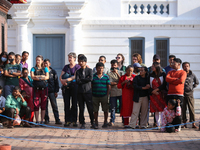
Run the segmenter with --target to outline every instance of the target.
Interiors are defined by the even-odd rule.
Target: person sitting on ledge
[[[30,107],[27,107],[27,103],[23,97],[20,92],[21,92],[21,90],[19,86],[17,86],[13,88],[12,94],[8,95],[8,96],[5,103],[5,115],[9,117],[14,118],[18,115],[19,115],[21,119],[24,115],[26,120],[29,120],[31,116],[31,111]],[[8,126],[6,127],[10,128],[13,128],[13,122],[14,121],[10,120]],[[31,127],[29,123],[27,122],[25,122],[23,126],[26,127]]]

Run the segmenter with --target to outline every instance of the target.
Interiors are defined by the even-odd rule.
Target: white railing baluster
[[[143,12],[144,10],[144,15],[147,15],[148,7],[147,9],[148,4],[143,4],[144,7]]]
[[[164,6],[163,10],[163,15],[167,16],[168,15],[167,12],[167,4],[166,3],[162,5]]]
[[[136,4],[137,6],[137,15],[141,15],[141,7],[140,9],[141,5],[142,4]]]
[[[150,4],[151,8],[150,6],[150,14],[153,15],[154,15],[154,4]]]

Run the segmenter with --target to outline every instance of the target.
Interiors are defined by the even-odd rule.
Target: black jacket
[[[148,77],[146,74],[145,78],[143,78],[139,75],[137,76],[133,79],[134,94],[133,99],[134,102],[139,102],[139,97],[143,97],[148,96],[148,90],[143,90],[142,87],[145,87],[148,83]]]
[[[50,69],[51,69],[49,73],[48,88],[48,93],[55,93],[59,92],[59,83],[57,73],[55,70],[50,67]]]
[[[92,69],[86,67],[84,70],[82,68],[80,68],[80,69],[76,71],[76,82],[78,86],[78,93],[92,93],[91,82],[93,79],[93,74]],[[83,70],[85,72],[85,76],[83,73]]]
[[[194,73],[190,70],[188,74],[187,73],[187,77],[185,81],[184,88],[184,95],[187,96],[192,96],[193,94],[193,90],[199,83],[198,79],[197,78]]]
[[[162,72],[159,77],[162,84],[158,87],[159,91],[166,90],[164,91],[168,90],[166,88],[167,84],[165,79],[166,77],[166,76],[165,72]],[[153,84],[151,83],[156,76],[154,72],[152,72],[149,76],[149,78],[148,83],[149,81],[148,85],[149,83],[151,87],[149,90],[149,94],[151,95],[151,93],[154,89],[153,90],[151,85]]]

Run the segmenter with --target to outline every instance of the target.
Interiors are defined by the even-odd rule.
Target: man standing
[[[170,83],[169,84],[168,94],[167,99],[167,104],[169,99],[176,99],[176,100],[180,99],[181,103],[181,107],[183,102],[184,96],[183,98],[184,94],[184,85],[187,75],[185,71],[181,69],[181,65],[182,63],[181,59],[177,58],[175,59],[174,60],[174,70],[168,72],[167,76],[166,77],[166,82]]]
[[[160,63],[160,56],[157,54],[156,53],[153,57],[153,63],[156,62]],[[148,72],[151,73],[152,73],[152,67],[151,65],[148,69]],[[165,69],[161,67],[162,71],[165,72]]]
[[[168,66],[164,68],[166,72],[166,75],[169,71],[173,70],[174,60],[176,57],[175,55],[170,55],[169,58],[168,63],[169,61],[169,66]]]
[[[184,91],[184,97],[182,110],[183,122],[186,123],[187,121],[186,114],[187,106],[188,106],[190,118],[190,122],[191,122],[195,121],[195,117],[194,104],[194,100],[193,93],[194,89],[199,83],[198,79],[197,78],[194,73],[190,70],[190,63],[188,62],[184,62],[182,65],[182,67],[187,74],[187,77],[185,82]],[[195,124],[194,122],[192,125],[192,128],[198,128]],[[186,124],[185,126],[184,124],[183,128],[187,128]]]
[[[50,67],[51,65],[50,61],[49,59],[45,59],[44,62],[45,67],[47,67],[49,71],[48,88],[48,98],[50,101],[53,111],[55,120],[55,124],[62,124],[62,123],[59,118],[59,112],[58,110],[56,98],[57,98],[59,90],[59,85],[57,73],[55,70]],[[45,124],[48,124],[49,123],[48,106],[48,99],[46,105],[45,120]]]
[[[79,64],[81,67],[76,73],[76,82],[78,85],[78,95],[79,113],[79,121],[81,125],[80,129],[85,129],[85,123],[84,110],[85,102],[87,107],[90,119],[91,124],[91,128],[97,129],[97,127],[94,123],[93,105],[92,98],[92,92],[91,83],[93,78],[92,69],[88,68],[86,64],[87,64],[87,58],[83,55],[79,57]]]
[[[15,86],[19,86],[19,80],[18,76],[21,76],[21,66],[17,64],[16,65],[15,58],[15,53],[11,52],[8,55],[9,64],[6,64],[5,68],[5,72],[4,75],[6,76],[5,87],[5,98],[7,98],[7,96],[11,94]]]
[[[117,109],[117,102],[119,99],[119,111],[121,108],[122,92],[122,90],[117,88],[117,85],[121,76],[123,75],[123,71],[120,71],[118,68],[118,64],[117,60],[112,60],[111,63],[111,70],[108,74],[110,80],[111,86],[110,97],[110,101],[108,102],[110,102],[111,118],[109,124],[111,126],[113,126],[115,122],[115,113]]]
[[[99,62],[100,62],[104,64],[104,68],[103,72],[104,74],[108,74],[109,70],[106,66],[105,68],[106,58],[105,56],[100,56],[99,58]],[[93,74],[97,72],[97,68],[95,66],[93,69]]]
[[[98,126],[98,113],[100,104],[101,102],[101,106],[104,113],[104,123],[102,127],[105,128],[107,127],[108,123],[107,124],[108,112],[109,107],[108,102],[108,98],[110,91],[111,87],[110,86],[110,81],[108,75],[107,75],[103,73],[104,69],[104,64],[100,62],[96,64],[96,66],[97,72],[93,75],[92,88],[92,92],[93,98],[92,96],[93,103],[93,107],[95,123],[95,126]]]

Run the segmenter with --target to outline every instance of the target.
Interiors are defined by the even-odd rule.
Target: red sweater
[[[183,95],[184,93],[184,85],[187,75],[187,73],[183,70],[173,70],[169,72],[168,73],[166,77],[166,82],[170,83],[169,84],[169,88],[168,93],[170,95]]]

